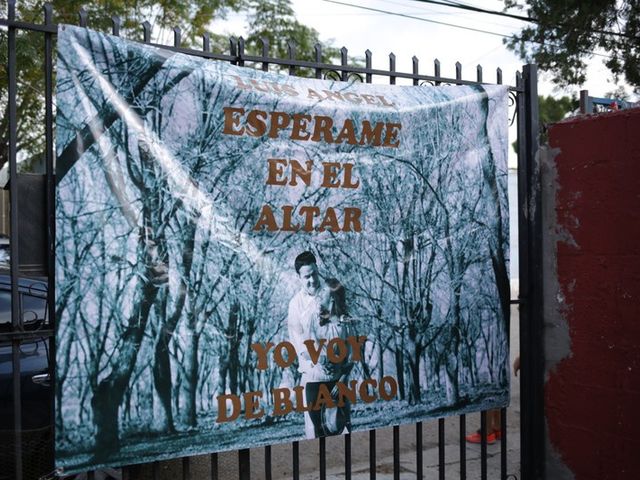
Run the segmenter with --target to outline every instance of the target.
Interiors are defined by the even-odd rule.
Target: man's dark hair
[[[294,266],[295,266],[296,273],[300,274],[299,273],[300,269],[304,266],[309,265],[314,265],[317,263],[316,258],[312,252],[308,251],[304,251],[295,258]]]

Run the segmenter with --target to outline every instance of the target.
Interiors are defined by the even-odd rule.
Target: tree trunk
[[[189,314],[188,326],[190,334],[186,341],[186,347],[184,355],[185,363],[185,374],[186,380],[185,389],[186,393],[185,420],[187,426],[193,428],[197,427],[197,416],[196,401],[198,381],[198,359],[199,337],[195,331],[195,319],[193,313]]]
[[[99,383],[91,401],[93,412],[93,421],[96,429],[95,446],[94,450],[97,461],[108,458],[111,453],[119,449],[119,417],[118,413],[135,364],[151,308],[158,292],[158,288],[149,281],[142,286],[136,305],[128,321],[128,325],[123,335],[120,349],[114,354],[113,365],[111,373]],[[153,273],[149,264],[144,273],[146,278],[153,278]]]

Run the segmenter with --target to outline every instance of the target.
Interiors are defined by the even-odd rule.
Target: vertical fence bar
[[[54,332],[56,327],[55,308],[55,187],[54,164],[53,115],[53,34],[48,32],[44,34],[44,60],[45,100],[45,164],[47,237],[47,305],[49,326]],[[50,390],[50,406],[51,418],[55,419],[55,402],[56,380],[55,371],[56,343],[52,337],[47,341],[49,348],[50,355],[48,367],[51,389]],[[44,19],[45,25],[53,25],[53,9],[51,3],[45,3],[44,8]],[[51,440],[50,451],[52,462],[47,468],[53,471],[55,452],[55,442]]]
[[[481,480],[487,480],[487,411],[481,411],[481,426],[480,430],[481,440],[480,444],[481,448]]]
[[[368,48],[365,52],[365,67],[367,72],[366,75],[365,79],[366,83],[372,83],[372,73],[371,75],[370,71],[372,68],[372,53]]]
[[[412,73],[414,77],[413,78],[413,85],[418,87],[419,83],[419,79],[417,78],[419,74],[419,60],[416,56],[412,56]]]
[[[266,72],[270,71],[269,70],[269,64],[266,60],[269,56],[269,42],[268,38],[263,37],[259,40],[261,40],[261,54],[263,58],[262,66],[262,70]]]
[[[243,449],[238,451],[239,473],[239,480],[250,480],[250,449]]]
[[[16,59],[16,27],[8,26],[8,59],[7,63],[8,85],[9,142],[8,146],[10,181],[10,267],[11,289],[11,309],[12,327],[14,332],[22,330],[22,322],[20,317],[19,298],[19,288],[18,212],[17,144],[17,82]],[[22,409],[21,400],[20,339],[15,337],[12,341],[12,375],[14,426],[14,460],[16,480],[22,480],[23,476],[22,451]],[[8,0],[8,19],[11,21],[15,20],[15,0]]]
[[[389,54],[389,71],[392,73],[396,72],[396,57],[394,53],[393,52]],[[392,85],[396,85],[396,76],[394,75],[390,75],[389,79],[389,83]]]
[[[500,412],[500,416],[501,420],[500,424],[501,426],[501,457],[500,455],[501,463],[501,468],[500,476],[501,480],[507,480],[507,428],[506,430],[507,423],[507,408],[502,408]]]
[[[518,159],[519,193],[519,209],[520,295],[524,302],[520,307],[521,396],[523,402],[521,417],[521,464],[523,480],[541,479],[544,474],[544,374],[542,306],[542,241],[540,197],[540,173],[539,164],[536,160],[539,138],[537,82],[537,65],[525,65],[523,69],[522,82],[523,92],[518,93],[518,115],[519,131],[518,142],[519,152]]]
[[[455,65],[455,74],[456,80],[461,80],[462,78],[462,66],[460,62],[456,62]]]
[[[292,41],[288,41],[287,43],[288,59],[293,60],[295,60],[296,54],[296,46],[294,42]],[[295,65],[290,64],[289,69],[289,75],[295,75],[296,69]]]
[[[150,43],[151,39],[151,26],[150,22],[146,21],[141,24],[141,25],[143,29],[143,42],[146,43]]]
[[[369,430],[369,460],[370,476],[370,480],[376,480],[376,449],[376,430]]]
[[[112,35],[116,36],[120,36],[120,31],[121,21],[120,17],[115,15],[111,17],[112,25]]]
[[[348,51],[346,47],[342,47],[341,50],[341,66],[345,68],[348,64]],[[348,71],[344,68],[341,72],[341,80],[343,81],[347,81],[348,77]]]
[[[320,480],[326,480],[326,440],[324,436],[319,439],[319,470]]]
[[[518,247],[519,269],[519,298],[520,302],[519,311],[520,337],[522,342],[522,332],[529,317],[529,311],[525,296],[529,289],[529,275],[528,271],[529,259],[528,241],[529,231],[527,220],[528,210],[528,179],[526,153],[526,127],[525,114],[526,116],[524,85],[521,72],[517,71],[516,76],[516,86],[517,90],[516,99],[517,133],[517,159],[518,166],[517,170],[518,210],[518,233],[519,243]],[[521,468],[525,467],[525,458],[529,455],[523,451],[527,442],[526,436],[529,426],[529,410],[528,399],[521,397],[521,429],[520,433],[521,447],[520,458]],[[521,372],[521,395],[525,392],[522,382],[522,369]],[[522,476],[523,480],[529,479],[528,474],[523,472]],[[521,345],[521,354],[527,348]]]
[[[580,92],[579,107],[580,113],[583,114],[593,113],[593,107],[589,97],[588,90],[581,90]]]
[[[400,430],[400,426],[393,426],[393,470],[394,480],[400,480],[400,448],[399,444]]]
[[[293,480],[299,480],[299,443],[298,441],[294,441],[292,445],[293,467]]]
[[[229,40],[229,50],[230,56],[235,57],[229,62],[233,65],[237,65],[237,41],[235,38],[231,37]]]
[[[272,458],[271,445],[268,445],[264,447],[264,454],[265,474],[265,480],[272,480]]]
[[[460,424],[459,428],[460,444],[460,480],[466,480],[466,415],[460,415],[459,420]]]
[[[244,60],[245,52],[245,41],[243,37],[241,35],[238,40],[238,60],[237,65],[240,66],[244,66],[245,64]]]
[[[445,422],[443,418],[438,419],[438,441],[439,473],[439,480],[445,480]]]
[[[183,457],[182,460],[182,479],[185,480],[190,480],[191,478],[190,457]]]
[[[423,422],[417,422],[416,425],[416,469],[417,473],[416,476],[417,480],[423,480],[423,431],[422,433],[423,426]]]
[[[174,47],[179,48],[181,47],[181,28],[179,27],[175,27],[173,28],[174,38]]]
[[[439,60],[435,58],[434,63],[434,76],[438,78],[442,77],[441,76],[441,65]],[[440,81],[436,81],[435,84],[437,86],[441,84],[441,82]]]
[[[84,8],[80,8],[79,13],[78,11],[79,22],[79,26],[82,27],[86,28],[88,23],[88,13]]]
[[[500,466],[500,480],[507,480],[507,409],[503,407],[500,411]],[[500,86],[503,82],[502,69],[498,67],[496,70],[496,83]],[[508,342],[510,342],[510,323],[511,317],[509,308],[509,316],[506,320],[506,337]]]
[[[344,442],[345,450],[345,480],[351,480],[352,463],[351,454],[351,432],[344,435],[345,444]]]
[[[202,39],[203,37],[203,44],[202,48],[203,52],[210,52],[210,37],[209,33],[204,33]]]
[[[219,480],[219,476],[218,471],[219,471],[218,464],[218,453],[214,453],[210,455],[211,473],[210,479],[213,480]]]
[[[322,62],[322,46],[320,43],[316,43],[314,47],[314,51],[315,59],[316,64],[321,64]],[[322,69],[317,67],[315,69],[315,78],[317,79],[321,79],[322,77]]]
[[[483,81],[483,68],[479,63],[476,68],[477,81],[478,83],[482,83]]]

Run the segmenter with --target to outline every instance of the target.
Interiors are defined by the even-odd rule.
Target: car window
[[[0,290],[0,325],[7,326],[11,324],[11,292],[4,290]]]
[[[46,298],[27,295],[22,295],[23,313],[23,322],[31,322],[37,320],[47,320],[47,305]]]

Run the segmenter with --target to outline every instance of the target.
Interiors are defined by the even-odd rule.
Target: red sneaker
[[[466,436],[465,438],[468,443],[479,444],[481,443],[481,434],[479,431],[472,434]],[[489,433],[486,437],[487,444],[494,444],[499,437],[501,432],[495,432],[496,431]]]

